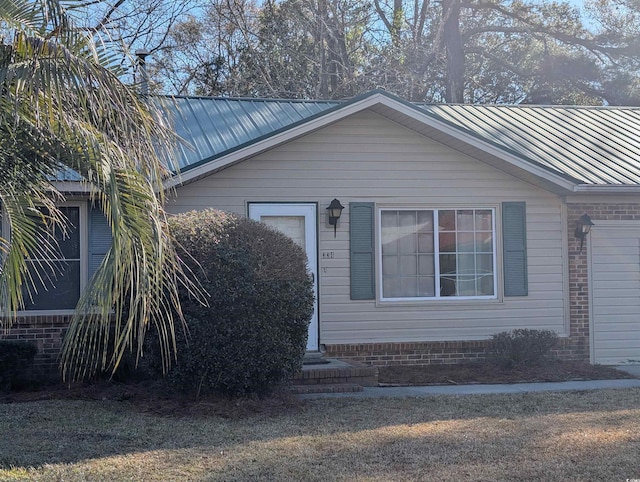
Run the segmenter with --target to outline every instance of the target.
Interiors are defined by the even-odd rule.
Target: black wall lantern
[[[576,222],[575,237],[580,239],[580,252],[582,252],[585,236],[590,232],[591,228],[594,224],[590,218],[587,214],[583,214]]]
[[[341,204],[339,200],[334,198],[331,202],[329,206],[326,208],[328,212],[329,221],[329,225],[334,226],[334,238],[336,235],[338,221],[341,216],[342,210],[345,208]]]

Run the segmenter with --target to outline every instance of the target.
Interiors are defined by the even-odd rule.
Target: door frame
[[[318,206],[318,202],[247,202],[247,214],[249,218],[259,221],[261,216],[305,216],[305,249],[308,259],[307,266],[313,277],[313,284],[314,304],[313,313],[309,327],[306,351],[319,351],[319,316],[318,293],[318,217],[317,212]]]

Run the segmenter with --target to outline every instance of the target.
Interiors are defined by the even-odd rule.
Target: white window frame
[[[496,216],[498,209],[494,206],[470,206],[466,205],[454,206],[401,206],[386,205],[377,207],[376,218],[376,248],[377,287],[376,291],[378,301],[382,303],[393,302],[411,303],[415,302],[424,303],[433,302],[437,303],[467,301],[492,300],[498,299],[498,278]],[[490,210],[492,214],[492,247],[493,257],[492,261],[493,277],[493,295],[473,296],[440,296],[440,265],[439,234],[436,229],[439,211],[446,211],[449,210],[457,211],[466,210]],[[435,296],[431,297],[384,297],[382,263],[382,211],[432,211],[434,228],[434,262]]]
[[[80,297],[86,287],[88,280],[88,212],[88,207],[87,202],[79,201],[70,201],[61,203],[57,207],[79,207],[79,215],[80,259]],[[22,310],[18,312],[18,316],[36,316],[59,315],[70,315],[74,313],[73,309],[52,310],[44,309],[42,310]],[[3,220],[2,233],[9,233],[10,238],[10,232],[8,224],[3,215]]]

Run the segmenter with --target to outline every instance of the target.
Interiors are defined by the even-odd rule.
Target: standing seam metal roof
[[[630,107],[533,106],[469,105],[448,105],[423,105],[419,107],[427,114],[474,136],[484,139],[541,165],[554,172],[577,179],[585,184],[600,185],[640,185],[640,108]]]
[[[165,106],[179,136],[191,144],[192,149],[181,145],[177,154],[179,167],[183,172],[290,129],[361,99],[380,93],[432,118],[443,122],[460,131],[492,144],[506,152],[554,173],[583,184],[609,186],[640,186],[640,108],[632,107],[534,106],[518,105],[410,104],[384,92],[374,91],[351,101],[341,101],[195,97],[177,97]],[[61,179],[76,180],[73,172],[61,173]]]
[[[179,168],[184,171],[226,154],[298,124],[339,105],[341,101],[313,101],[262,99],[209,98],[202,97],[178,97],[169,107],[169,115],[173,120],[176,133],[191,144],[193,149],[182,147],[178,156]]]

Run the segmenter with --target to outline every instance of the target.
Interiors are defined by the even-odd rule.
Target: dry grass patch
[[[138,412],[127,401],[46,401],[0,405],[0,480],[202,480],[206,481],[263,480],[350,480],[363,481],[414,480],[622,480],[640,477],[637,455],[640,451],[640,389],[598,391],[454,397],[445,396],[401,399],[331,399],[307,401],[293,410],[274,415],[260,414],[233,419],[216,416],[178,417]]]

